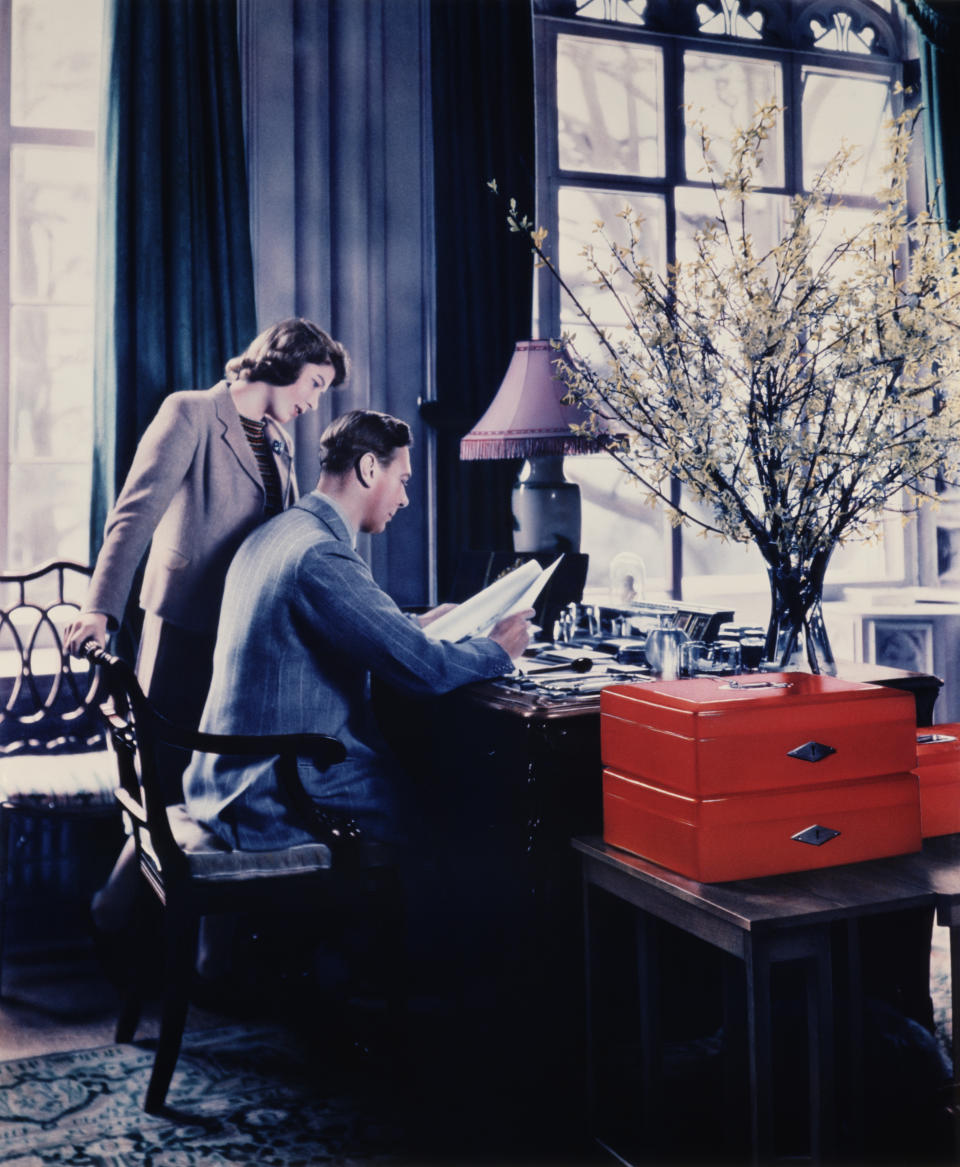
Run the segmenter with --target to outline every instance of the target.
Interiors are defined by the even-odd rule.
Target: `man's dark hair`
[[[257,336],[242,355],[233,358],[225,365],[225,375],[228,381],[244,380],[252,382],[259,381],[278,386],[290,385],[297,380],[306,364],[332,365],[335,371],[331,387],[342,384],[349,376],[350,360],[347,350],[313,322],[300,318],[289,318],[272,325]]]
[[[370,410],[352,410],[336,418],[328,425],[320,439],[320,466],[323,471],[332,475],[340,475],[355,467],[364,454],[372,452],[383,465],[389,464],[398,449],[412,445],[412,433],[407,423],[388,414]]]

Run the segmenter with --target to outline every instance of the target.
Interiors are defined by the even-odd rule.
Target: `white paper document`
[[[546,568],[542,568],[535,560],[530,560],[497,580],[424,628],[424,633],[431,638],[457,641],[466,637],[487,635],[499,620],[514,613],[532,607],[560,561],[561,556]]]

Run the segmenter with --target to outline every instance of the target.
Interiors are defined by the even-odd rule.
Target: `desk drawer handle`
[[[837,752],[834,747],[815,741],[809,741],[787,752],[788,756],[811,763],[816,763],[821,761]]]

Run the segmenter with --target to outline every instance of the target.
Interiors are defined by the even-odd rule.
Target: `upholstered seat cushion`
[[[109,748],[76,753],[48,751],[0,754],[0,804],[37,809],[112,809],[116,806],[113,792],[117,784],[116,760]]]
[[[293,875],[329,869],[331,865],[331,851],[325,844],[317,842],[277,850],[259,851],[231,850],[215,835],[190,817],[184,804],[169,806],[167,813],[172,832],[176,841],[186,854],[192,875],[197,879],[214,880],[244,880],[267,876]]]

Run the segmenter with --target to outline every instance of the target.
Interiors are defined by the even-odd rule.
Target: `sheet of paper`
[[[530,560],[494,582],[427,626],[423,631],[431,638],[455,641],[471,636],[485,636],[501,618],[527,608],[531,608],[560,561],[561,556],[546,568],[541,568],[535,560]]]

